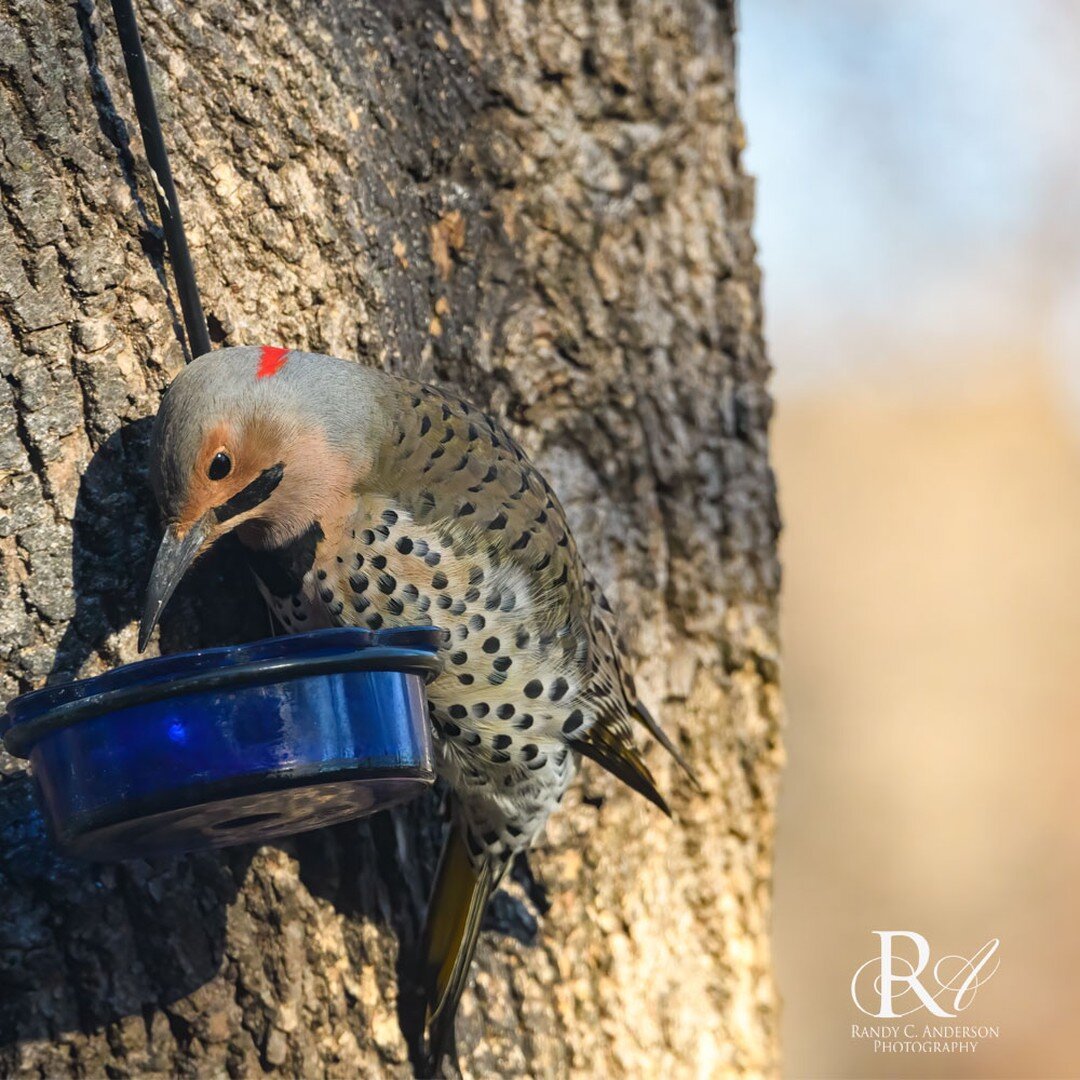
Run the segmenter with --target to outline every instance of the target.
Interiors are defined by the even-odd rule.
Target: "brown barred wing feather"
[[[634,741],[630,727],[624,717],[616,720],[599,719],[586,731],[579,736],[568,737],[568,744],[578,752],[596,762],[650,801],[670,817],[671,812],[666,802],[655,786],[655,782]]]

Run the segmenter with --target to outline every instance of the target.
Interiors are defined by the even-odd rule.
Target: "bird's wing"
[[[434,387],[402,381],[402,403],[395,420],[396,429],[379,468],[394,500],[408,507],[415,519],[445,533],[445,543],[463,549],[484,547],[494,562],[515,564],[530,582],[537,637],[563,650],[563,661],[576,667],[596,721],[568,742],[667,811],[634,740],[631,720],[638,719],[693,778],[684,759],[637,697],[611,607],[583,563],[555,492],[509,433],[493,417]]]
[[[581,734],[567,737],[568,744],[583,755],[593,760],[637,792],[648,799],[667,815],[671,817],[670,809],[656,787],[654,779],[634,740],[630,726],[624,715],[598,715],[594,723]]]
[[[638,721],[675,760],[696,788],[700,786],[683,755],[638,697],[625,644],[619,631],[612,608],[602,590],[590,573],[585,570],[585,583],[591,602],[591,640],[595,657],[591,693],[596,704],[598,724],[611,728],[612,734],[604,737],[620,747],[624,741],[635,747],[630,720]],[[635,748],[632,756],[640,758]]]
[[[395,503],[405,507],[417,523],[431,526],[435,539],[465,556],[481,550],[495,567],[513,565],[530,584],[538,635],[550,636],[572,653],[580,636],[574,633],[578,596],[583,588],[582,567],[562,510],[550,486],[509,433],[493,417],[433,387],[402,380],[401,406],[394,417],[395,431],[375,468],[380,475],[375,480]]]

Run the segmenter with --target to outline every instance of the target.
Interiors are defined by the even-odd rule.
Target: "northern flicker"
[[[530,846],[567,788],[582,756],[590,757],[668,813],[633,738],[639,722],[682,763],[674,747],[638,699],[610,606],[580,558],[556,495],[511,436],[490,415],[436,388],[339,359],[269,347],[245,347],[217,350],[196,360],[177,377],[162,401],[151,444],[151,481],[167,527],[152,572],[139,638],[142,650],[175,586],[198,555],[229,531],[248,549],[261,592],[283,628],[289,633],[336,626],[434,625],[444,630],[444,671],[428,688],[439,773],[454,791],[454,812],[428,911],[425,952],[429,1041],[435,1062],[453,1045],[453,1017],[466,980],[486,904],[515,856]]]

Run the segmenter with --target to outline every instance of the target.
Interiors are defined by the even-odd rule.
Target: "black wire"
[[[192,359],[210,351],[211,346],[182,220],[177,193],[173,181],[132,0],[111,0],[146,154],[152,172],[166,240]]]

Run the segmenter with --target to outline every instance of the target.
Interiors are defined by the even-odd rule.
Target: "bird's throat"
[[[272,595],[283,598],[297,595],[302,589],[304,577],[313,566],[318,545],[325,538],[320,522],[312,523],[304,533],[280,547],[268,548],[259,543],[259,538],[246,529],[248,522],[238,528],[237,533],[240,540],[247,550],[252,569]]]

